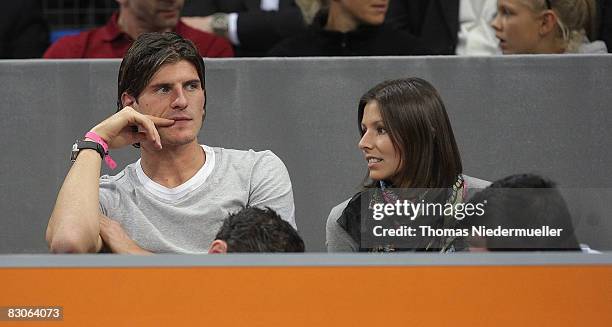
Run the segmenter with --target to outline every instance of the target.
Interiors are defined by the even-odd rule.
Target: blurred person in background
[[[116,0],[119,4],[119,11],[113,14],[105,26],[61,38],[50,47],[44,54],[44,58],[51,59],[74,58],[122,58],[134,41],[139,35],[149,32],[168,32],[172,31],[193,42],[196,46],[201,56],[206,57],[232,57],[234,53],[232,47],[226,39],[190,27],[180,21],[180,13],[184,3],[184,0]]]
[[[40,0],[23,0],[19,1],[6,1],[2,3],[2,10],[0,10],[0,59],[9,59],[40,58],[49,44],[49,29],[47,24],[42,15],[42,6]]]
[[[390,0],[320,0],[320,7],[307,31],[293,37],[288,38],[278,44],[269,52],[269,56],[288,57],[317,56],[378,56],[401,55],[415,55],[424,53],[412,35],[383,25]]]
[[[300,9],[294,0],[188,0],[185,4],[182,20],[191,27],[229,39],[234,47],[237,56],[264,56],[273,46],[284,38],[298,34],[306,29],[306,25]]]
[[[407,32],[417,37],[422,47],[427,50],[427,54],[434,55],[494,55],[501,54],[495,34],[490,24],[496,13],[496,0],[390,0],[390,4],[386,22],[393,27]]]
[[[601,41],[590,42],[595,37],[597,26],[596,16],[597,12],[595,0],[498,0],[498,11],[492,25],[500,42],[500,46],[504,54],[551,54],[574,53],[608,53],[605,43]]]

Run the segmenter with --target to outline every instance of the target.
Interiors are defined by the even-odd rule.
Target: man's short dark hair
[[[284,220],[273,210],[269,208],[263,209],[252,207],[247,207],[227,218],[214,239],[226,241],[227,245],[227,252],[304,252],[304,242],[297,232],[288,222]]]
[[[579,250],[579,245],[575,235],[570,212],[563,197],[552,181],[534,174],[520,174],[510,176],[494,182],[490,186],[473,196],[469,201],[474,204],[486,203],[484,214],[480,216],[473,216],[466,220],[467,226],[485,226],[492,229],[497,227],[517,229],[537,229],[547,225],[552,229],[562,229],[560,236],[548,236],[522,237],[516,236],[486,237],[486,246],[488,250],[509,251],[515,251],[536,250],[540,251]]]
[[[205,68],[203,60],[194,44],[190,40],[186,39],[175,33],[169,32],[164,33],[145,33],[141,35],[137,39],[128,50],[121,63],[118,76],[118,88],[117,101],[118,111],[123,108],[121,97],[124,92],[136,98],[140,95],[157,71],[165,64],[174,63],[185,60],[193,64],[197,72],[204,90],[204,82]]]

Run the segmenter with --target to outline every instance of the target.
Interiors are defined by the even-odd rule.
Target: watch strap
[[[71,161],[74,162],[78,156],[81,150],[86,149],[90,149],[94,150],[99,153],[103,160],[105,156],[105,152],[103,148],[99,143],[90,141],[77,140],[73,145],[72,151],[71,154]]]
[[[109,154],[108,151],[108,145],[104,139],[103,139],[97,134],[94,132],[90,131],[85,134],[85,138],[88,138],[94,141],[98,144],[103,148],[104,154],[102,157],[104,160],[106,165],[111,169],[115,169],[117,165],[116,163]]]

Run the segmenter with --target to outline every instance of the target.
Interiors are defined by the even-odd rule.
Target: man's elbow
[[[85,237],[76,233],[67,233],[63,235],[51,235],[48,231],[46,238],[49,248],[50,252],[55,254],[82,253],[93,253],[97,252],[96,247],[95,241],[88,240],[87,237]]]

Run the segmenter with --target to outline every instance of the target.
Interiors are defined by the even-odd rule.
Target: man
[[[540,176],[532,174],[518,174],[509,176],[494,182],[488,187],[473,196],[469,202],[476,204],[485,204],[484,214],[471,216],[462,222],[469,232],[470,251],[478,252],[483,250],[504,251],[552,251],[581,250],[576,238],[570,212],[564,199],[554,183]],[[499,227],[505,230],[531,231],[546,228],[555,231],[549,235],[530,235],[520,236],[516,235],[480,236],[474,234],[471,228],[485,228],[492,230]]]
[[[416,55],[422,52],[415,39],[412,35],[383,25],[388,6],[389,0],[331,0],[323,1],[324,5],[317,15],[307,31],[299,35],[285,39],[270,50],[269,55],[281,57],[328,56],[376,56],[399,55]]]
[[[51,59],[74,58],[122,58],[135,39],[140,35],[147,32],[167,32],[172,31],[192,41],[196,45],[200,55],[204,57],[233,57],[233,50],[228,41],[221,37],[194,29],[182,23],[179,19],[184,0],[116,0],[119,4],[119,11],[114,14],[105,26],[97,28],[75,35],[63,37],[53,44],[44,54],[44,58]]]
[[[298,34],[307,28],[300,9],[293,0],[193,0],[187,1],[183,12],[183,16],[195,16],[182,18],[184,22],[194,28],[228,38],[235,48],[237,56],[264,56],[273,46],[284,38]]]
[[[105,216],[117,221],[139,248],[156,253],[205,253],[227,214],[246,206],[270,207],[295,227],[293,196],[288,173],[282,161],[270,151],[259,152],[231,150],[200,145],[197,138],[205,113],[204,62],[191,42],[173,33],[148,33],[140,36],[128,51],[120,66],[118,82],[118,112],[97,125],[86,135],[85,142],[79,141],[73,147],[74,163],[61,188],[47,228],[46,238],[52,253],[99,252],[103,247],[100,224],[105,222]],[[102,159],[112,166],[107,149],[119,148],[135,143],[140,143],[141,159],[127,167],[116,176],[99,176]]]
[[[303,241],[295,229],[288,223],[280,218],[276,212],[269,208],[263,209],[250,207],[244,209],[237,213],[230,215],[224,222],[221,228],[217,234],[209,249],[209,253],[254,252],[304,252],[304,245]]]

